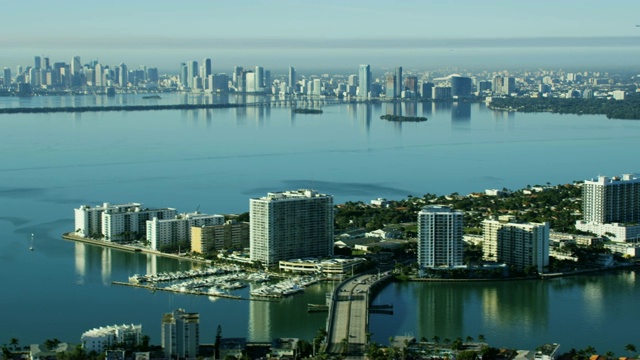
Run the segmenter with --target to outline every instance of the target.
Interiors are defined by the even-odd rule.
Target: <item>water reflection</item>
[[[465,102],[454,102],[452,105],[451,115],[452,125],[452,129],[457,130],[470,130],[471,110],[471,103]]]

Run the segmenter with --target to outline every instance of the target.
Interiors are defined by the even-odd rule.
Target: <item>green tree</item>
[[[19,339],[15,338],[11,338],[10,340],[10,344],[13,348],[13,349],[15,352],[18,348],[19,343]]]
[[[636,352],[636,346],[634,344],[630,343],[625,346],[625,350],[629,352],[630,354],[631,355]]]

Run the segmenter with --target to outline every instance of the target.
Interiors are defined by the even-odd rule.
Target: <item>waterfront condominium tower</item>
[[[183,309],[178,309],[170,313],[165,313],[162,318],[161,343],[165,355],[165,359],[194,359],[197,357],[200,344],[199,339],[199,313],[188,313]]]
[[[449,267],[462,265],[463,261],[463,213],[460,211],[455,211],[446,206],[436,205],[431,205],[423,208],[418,215],[418,262],[420,269],[440,267]]]
[[[309,257],[324,257],[333,255],[333,232],[334,222],[333,199],[331,195],[320,194],[313,190],[300,189],[302,190],[269,193],[264,197],[250,199],[250,256],[252,261],[258,261],[265,267],[277,266],[279,260],[285,260]]]
[[[395,68],[395,82],[394,87],[395,93],[395,97],[400,97],[402,96],[403,86],[403,71],[401,66]]]
[[[640,239],[640,179],[630,174],[625,174],[621,177],[612,177],[600,176],[596,179],[585,181],[582,186],[583,194],[583,220],[576,221],[576,229],[606,236],[613,241],[636,241]]]
[[[290,93],[294,93],[296,84],[297,82],[296,75],[296,71],[294,67],[289,67],[288,78],[288,83],[289,91]]]
[[[549,265],[549,223],[525,223],[517,222],[515,217],[506,215],[500,217],[496,220],[488,219],[483,221],[483,260],[498,262],[513,266],[517,269],[522,270],[532,267],[536,269],[541,274],[545,266]]]
[[[370,65],[366,64],[362,64],[359,68],[359,72],[358,79],[359,80],[358,87],[358,97],[363,98],[367,98],[369,93],[371,90],[371,76]]]

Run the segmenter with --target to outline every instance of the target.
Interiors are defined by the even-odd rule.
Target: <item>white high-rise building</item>
[[[445,206],[437,205],[431,205],[423,208],[418,215],[418,264],[421,269],[440,267],[449,267],[458,266],[463,264],[463,213]]]
[[[170,313],[165,313],[162,318],[161,343],[166,359],[172,359],[176,358],[183,359],[195,359],[198,354],[198,349],[200,344],[199,337],[199,313],[188,313],[183,309],[178,309]]]
[[[83,205],[74,210],[75,226],[75,235],[82,237],[104,238],[104,240],[114,242],[131,240],[144,236],[146,232],[146,221],[156,217],[160,219],[174,218],[177,210],[170,208],[153,209],[143,208],[142,203],[132,203],[116,205],[112,205],[107,202],[100,206],[91,207],[87,205]]]
[[[524,270],[530,267],[534,267],[539,273],[543,272],[545,266],[549,265],[549,223],[518,223],[513,216],[502,216],[497,220],[483,220],[483,259],[489,261],[504,263],[520,270]]]
[[[224,224],[224,215],[208,215],[195,212],[189,213],[181,214],[172,219],[160,219],[156,218],[146,221],[146,238],[151,249],[160,250],[163,246],[175,244],[182,242],[191,243],[191,227],[211,226]]]
[[[143,336],[142,331],[142,325],[132,325],[115,325],[91,329],[82,334],[81,339],[82,348],[88,353],[93,351],[98,354],[102,353],[111,347],[116,344],[123,344],[126,349],[131,349],[142,344],[142,340]]]
[[[362,64],[359,68],[358,81],[358,97],[363,98],[367,98],[371,90],[371,76],[370,65],[366,64]]]
[[[266,197],[250,199],[250,256],[252,261],[259,261],[264,266],[269,267],[279,265],[277,261],[309,257],[324,257],[333,255],[333,235],[334,219],[333,196],[324,194],[320,194],[313,190],[300,189],[302,190],[268,193]]]
[[[583,220],[576,221],[576,229],[591,232],[601,236],[606,236],[613,241],[635,241],[640,239],[640,205],[640,179],[631,174],[625,174],[621,177],[612,177],[600,176],[596,179],[588,180],[582,185],[583,193]]]

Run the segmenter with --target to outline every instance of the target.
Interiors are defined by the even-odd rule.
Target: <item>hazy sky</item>
[[[483,67],[549,65],[620,65],[631,66],[640,62],[640,14],[640,1],[550,0],[525,1],[471,0],[444,1],[418,0],[403,1],[317,0],[228,1],[210,0],[155,1],[137,0],[86,1],[0,0],[1,9],[0,66],[33,65],[33,55],[49,55],[52,61],[69,61],[73,55],[80,55],[84,63],[95,58],[106,64],[126,63],[130,66],[142,64],[168,70],[177,69],[181,61],[211,57],[216,72],[229,72],[232,65],[310,68],[356,67],[360,63],[370,63],[374,67],[401,65],[427,68],[446,65]]]

